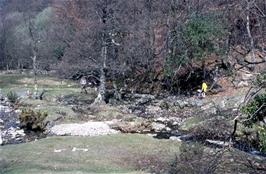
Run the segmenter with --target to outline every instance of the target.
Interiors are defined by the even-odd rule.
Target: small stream
[[[1,103],[0,106],[0,145],[11,144],[17,144],[32,141],[36,139],[37,139],[45,137],[45,135],[41,132],[26,131],[20,127],[20,122],[18,116],[19,111],[18,110],[14,110],[8,103]]]
[[[19,119],[17,114],[21,111],[16,110],[12,110],[12,107],[7,103],[2,102],[0,105],[0,145],[11,144],[15,144],[27,142],[36,140],[37,139],[44,138],[47,136],[42,132],[35,132],[21,129]],[[228,142],[221,140],[209,140],[202,137],[198,137],[189,132],[180,131],[171,131],[149,132],[157,135],[153,138],[162,139],[168,139],[179,140],[185,142],[197,142],[213,148],[221,148],[225,146]],[[252,154],[266,157],[266,154],[258,151],[257,149],[251,146],[245,142],[233,142],[232,146],[242,151]]]
[[[222,148],[229,145],[229,141],[218,140],[214,140],[206,139],[195,136],[192,134],[188,132],[177,131],[174,133],[164,132],[156,133],[156,137],[155,135],[154,138],[161,139],[170,139],[174,137],[175,140],[180,140],[180,141],[189,143],[192,142],[196,143],[200,143],[206,146],[213,148]],[[232,147],[233,147],[242,151],[246,152],[250,154],[259,156],[266,157],[266,153],[261,152],[247,143],[242,141],[234,141],[232,145]]]

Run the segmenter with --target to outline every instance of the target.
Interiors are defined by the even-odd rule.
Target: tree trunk
[[[103,68],[101,68],[100,73],[100,84],[97,97],[96,98],[93,104],[105,104],[105,99],[106,87],[106,83],[105,85],[106,81],[105,72]]]
[[[202,66],[201,64],[203,73],[203,79],[206,80],[206,73],[207,75],[206,69],[205,60],[202,60]]]
[[[115,81],[113,81],[114,95],[115,99],[117,100],[121,100],[122,98],[120,93],[119,92],[117,85]]]
[[[33,63],[33,67],[34,81],[34,85],[37,85],[37,79],[36,75],[37,77],[36,64],[36,57],[37,59],[36,51],[33,51],[33,55],[32,59]]]
[[[254,40],[251,33],[250,26],[250,18],[248,13],[247,17],[247,21],[246,25],[248,36],[250,40],[251,54],[252,58],[252,62],[255,63],[256,61],[254,49],[255,49],[254,44]],[[250,5],[248,2],[248,6],[247,8],[249,14]],[[253,69],[255,65],[253,64],[251,66]]]
[[[106,77],[105,73],[106,69],[107,51],[107,45],[105,42],[104,45],[102,48],[103,65],[100,70],[100,84],[98,92],[98,95],[95,100],[93,104],[105,104],[106,85]]]
[[[34,77],[34,94],[36,99],[39,97],[37,97],[38,95],[38,91],[37,76],[37,68],[36,64],[37,66],[36,62],[37,56],[37,52],[34,47],[33,49],[32,47],[32,55],[33,53],[32,60],[33,71]]]

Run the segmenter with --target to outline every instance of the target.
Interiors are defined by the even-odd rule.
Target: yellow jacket
[[[204,83],[206,82],[202,83],[202,91],[205,92],[206,92],[207,88],[208,87],[206,83]]]

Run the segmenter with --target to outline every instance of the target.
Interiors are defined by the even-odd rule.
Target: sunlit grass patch
[[[40,173],[64,173],[80,171],[82,173],[141,173],[148,170],[150,166],[141,166],[141,160],[147,160],[154,159],[158,162],[168,164],[168,162],[174,159],[175,155],[179,150],[180,142],[168,140],[158,140],[145,135],[129,134],[120,134],[116,135],[91,137],[52,137],[40,140],[40,141],[23,144],[5,146],[0,148],[1,157],[6,159],[10,165],[6,165],[5,169],[6,173],[16,173],[25,174],[37,172]],[[88,149],[86,152],[82,151],[72,151],[73,147],[80,148],[84,148]],[[61,152],[57,153],[54,152],[55,149],[66,149]]]

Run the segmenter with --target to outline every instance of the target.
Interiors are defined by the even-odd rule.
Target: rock
[[[201,106],[202,111],[203,110],[207,110],[212,108],[213,106],[214,108],[214,104],[212,103],[208,103],[207,105]]]
[[[248,87],[249,85],[250,84],[246,81],[240,81],[237,85],[237,87],[240,87],[238,88],[243,87]]]
[[[135,105],[144,105],[151,102],[153,100],[155,100],[155,96],[147,94],[131,94],[127,93],[124,97],[128,100],[133,101],[135,101]]]
[[[179,124],[180,122],[175,121],[171,124],[174,126],[180,125]]]
[[[159,132],[166,128],[166,126],[164,124],[158,123],[153,122],[151,125],[151,129],[155,131],[155,132]]]
[[[145,112],[146,112],[152,115],[160,115],[158,114],[162,113],[162,111],[161,107],[157,106],[147,106]]]
[[[149,133],[145,135],[148,135],[146,136],[152,137],[156,137],[157,134],[153,134]]]
[[[112,124],[111,125],[112,128],[116,130],[118,130],[124,133],[146,133],[150,132],[151,128],[150,123],[143,121],[135,121],[133,122],[119,122]]]
[[[89,150],[86,148],[79,148],[73,147],[72,150],[72,152],[79,151],[87,152]]]
[[[225,100],[225,108],[228,109],[233,108],[237,108],[240,104],[244,102],[245,95],[244,97],[244,95],[242,96],[237,96],[227,97],[223,100]]]
[[[218,113],[217,112],[217,108],[213,107],[211,108],[207,108],[209,109],[204,110],[204,114],[209,115]]]
[[[154,120],[154,121],[164,123],[168,121],[169,119],[164,117],[160,117],[155,119]]]
[[[171,128],[167,127],[165,127],[165,130],[168,132],[172,131],[171,130]]]
[[[187,135],[183,135],[176,137],[178,138],[182,141],[188,141],[192,139],[193,139],[194,135],[192,134],[185,134]]]
[[[20,123],[17,116],[16,112],[9,112],[10,108],[8,106],[0,105],[1,110],[0,111],[0,123],[1,141],[0,139],[2,145],[7,144],[19,143],[24,142],[26,141],[26,137],[23,129],[20,129],[19,125]]]
[[[178,100],[174,102],[174,105],[180,107],[178,108],[182,109],[187,106],[189,106],[189,103],[187,101],[183,100]]]
[[[170,118],[164,117],[158,117],[160,118],[155,118],[154,121],[158,123],[164,124],[165,125],[169,127],[167,128],[171,127],[175,127],[179,125],[181,123],[182,119],[177,117],[168,117]]]
[[[164,101],[160,101],[159,106],[161,109],[165,109],[168,110],[169,108],[170,107],[168,102],[163,100]]]
[[[226,107],[226,103],[225,100],[220,100],[222,101],[217,104],[220,109],[224,109]]]
[[[59,153],[67,150],[65,149],[54,149],[54,153]]]
[[[8,106],[0,105],[0,111],[7,113],[10,112],[10,108]]]
[[[182,100],[178,100],[176,103],[181,109],[185,107],[200,107],[204,105],[203,100],[201,100],[193,98],[188,98],[190,99]]]
[[[179,137],[173,136],[169,137],[170,140],[176,141],[180,141],[181,142],[182,141]]]
[[[61,136],[65,135],[80,136],[94,136],[101,135],[114,134],[118,133],[118,131],[110,128],[110,127],[107,123],[103,122],[86,122],[88,123],[78,124],[64,124],[56,125],[50,129],[49,133],[53,135],[57,135]]]
[[[254,75],[249,73],[241,73],[241,78],[243,81],[247,81],[252,80],[254,79]]]
[[[229,146],[231,144],[229,142],[214,140],[206,139],[205,141],[208,143],[221,147]]]
[[[9,129],[5,130],[4,129],[1,133],[2,139],[2,144],[7,144],[18,143],[25,142],[25,135],[24,130],[22,130],[18,128],[10,127]]]

